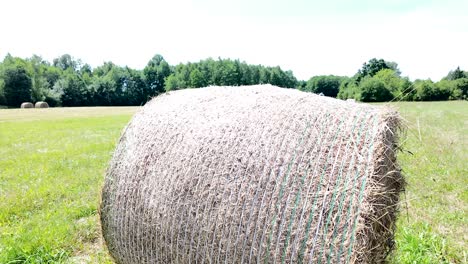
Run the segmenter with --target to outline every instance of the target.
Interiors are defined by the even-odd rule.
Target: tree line
[[[325,76],[315,76],[307,81],[298,80],[291,71],[285,71],[278,66],[270,67],[259,65],[251,65],[238,60],[224,59],[208,59],[193,63],[169,65],[161,55],[155,55],[142,70],[138,70],[119,66],[111,62],[106,62],[95,68],[67,54],[58,57],[49,62],[36,55],[25,59],[11,56],[9,53],[0,63],[0,105],[18,107],[23,102],[45,101],[52,106],[107,106],[142,105],[151,98],[167,91],[210,86],[233,86],[263,84],[270,84],[282,87],[299,89],[303,91],[312,92],[342,99],[352,98],[360,101],[371,102],[389,101],[394,99],[415,101],[432,100],[466,100],[468,88],[468,73],[458,68],[449,72],[447,76],[435,83],[430,80],[417,80],[412,82],[406,77],[402,77],[397,64],[380,59],[372,59],[365,63],[354,76],[349,77],[329,75]]]
[[[458,67],[454,70],[449,72],[449,74],[436,83],[431,80],[416,80],[412,82],[406,77],[402,77],[396,63],[374,58],[362,66],[355,76],[346,79],[340,83],[339,91],[337,97],[342,99],[351,98],[361,101],[370,102],[380,102],[393,100],[416,101],[462,100],[468,99],[468,72],[463,71]]]

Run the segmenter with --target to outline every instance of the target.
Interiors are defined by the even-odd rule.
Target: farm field
[[[82,107],[76,108],[22,109],[0,109],[0,263],[111,263],[99,233],[98,209],[100,192],[103,182],[105,170],[121,131],[138,107]],[[401,139],[403,151],[398,156],[408,183],[406,192],[402,197],[401,210],[396,236],[396,251],[389,257],[390,263],[466,263],[468,256],[468,165],[468,103],[461,101],[448,102],[417,102],[393,103],[392,105],[400,110],[408,129]]]

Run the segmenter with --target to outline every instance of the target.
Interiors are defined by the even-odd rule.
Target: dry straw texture
[[[399,125],[399,117],[396,112],[382,107],[347,102],[290,89],[283,89],[271,86],[254,86],[250,87],[215,87],[176,91],[157,97],[145,105],[134,117],[123,133],[108,170],[102,194],[101,215],[102,229],[109,251],[117,263],[381,263],[391,247],[399,194],[405,184],[395,161],[396,135]]]
[[[35,103],[35,108],[49,108],[49,106],[47,102],[40,101]]]
[[[24,102],[21,104],[21,108],[34,108],[34,105],[32,103],[28,102]]]

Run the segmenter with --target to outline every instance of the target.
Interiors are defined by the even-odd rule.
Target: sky
[[[330,74],[348,76],[354,75],[364,62],[372,58],[380,58],[398,63],[403,76],[407,76],[411,79],[430,79],[437,81],[458,66],[468,71],[468,0],[244,0],[147,0],[40,0],[1,0],[0,5],[0,61],[7,53],[24,58],[37,54],[49,61],[63,54],[69,54],[95,67],[106,61],[111,61],[118,65],[142,69],[155,54],[160,54],[172,65],[189,62],[195,62],[209,57],[239,59],[248,63],[270,66],[278,65],[284,70],[292,70],[298,79],[306,80],[313,76]]]

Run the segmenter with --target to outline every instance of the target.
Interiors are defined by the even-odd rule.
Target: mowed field
[[[127,124],[137,107],[93,107],[89,108],[13,109],[0,109],[0,263],[111,263],[100,235],[98,212],[100,192],[106,168],[123,127]],[[396,236],[396,251],[389,257],[390,263],[467,263],[468,251],[468,102],[448,102],[394,103],[406,121],[407,131],[401,138],[402,148],[399,159],[408,183],[406,193],[402,195],[401,210]]]

